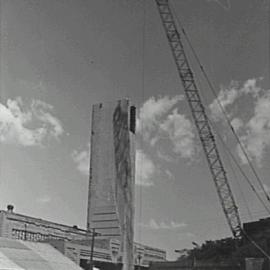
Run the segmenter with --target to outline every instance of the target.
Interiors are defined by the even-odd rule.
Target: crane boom
[[[168,0],[155,0],[157,5],[162,22],[173,56],[178,72],[178,73],[183,85],[186,98],[188,102],[199,136],[210,170],[226,219],[234,237],[239,239],[241,236],[241,223],[239,214],[227,177],[215,140],[208,118],[197,87],[195,81],[194,76],[187,59],[181,38],[176,26],[169,4]]]

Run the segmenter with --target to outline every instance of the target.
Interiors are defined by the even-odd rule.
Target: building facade
[[[243,228],[246,233],[251,237],[257,239],[270,239],[270,217],[262,219],[259,219],[261,220],[245,223],[243,224]]]
[[[166,251],[134,243],[133,239],[134,219],[135,162],[135,148],[134,143],[136,116],[135,107],[130,105],[128,100],[124,99],[116,102],[94,105],[92,115],[91,148],[87,222],[87,230],[81,229],[76,226],[69,226],[15,213],[10,205],[7,211],[0,210],[0,236],[10,238],[31,241],[44,241],[53,243],[63,250],[64,254],[69,254],[76,261],[86,260],[89,255],[90,239],[89,231],[94,229],[103,236],[95,241],[94,260],[102,262],[122,263],[125,270],[132,269],[134,264],[147,266],[152,261],[166,261]],[[74,255],[71,250],[75,251]]]
[[[89,269],[90,264],[89,257],[90,259],[91,249],[89,243],[87,244],[81,241],[52,240],[46,241],[53,246],[66,256],[82,267],[82,268]],[[93,250],[94,265],[103,269],[102,265],[106,267],[103,268],[114,269],[122,269],[116,266],[122,265],[122,254],[120,250],[120,245],[118,246],[118,250],[112,249],[112,240],[107,239],[96,239],[94,251]],[[134,248],[134,260],[133,265],[136,266],[148,267],[152,262],[160,262],[165,261],[166,257],[166,252],[160,249],[154,248],[135,243]]]
[[[120,241],[123,254],[123,259],[124,269],[128,269],[129,265],[133,262],[133,238],[134,216],[135,156],[134,144],[135,126],[136,120],[135,107],[130,105],[128,99],[124,99],[116,102],[111,102],[104,104],[100,103],[93,106],[92,115],[91,150],[88,206],[87,227],[89,230],[93,228],[104,236],[116,238]]]
[[[80,229],[75,226],[69,226],[61,224],[55,223],[50,221],[19,214],[14,212],[10,209],[6,211],[0,209],[0,237],[4,237],[14,239],[24,240],[37,242],[38,241],[42,241],[50,239],[58,239],[71,240],[86,239],[86,230]]]
[[[31,242],[46,242],[57,248],[62,253],[78,264],[83,266],[89,263],[91,248],[91,238],[86,230],[73,226],[69,226],[42,219],[16,213],[10,209],[8,210],[0,210],[0,237],[12,239],[25,240]],[[122,263],[122,252],[120,246],[120,242],[118,239],[109,237],[96,237],[95,242],[93,256],[94,261],[98,264],[107,263],[115,264]],[[138,243],[134,243],[134,265],[148,266],[151,262],[166,261],[166,253],[164,250],[144,245]]]
[[[245,233],[244,238],[245,246],[246,244],[246,249],[242,251],[244,254],[249,255],[246,257],[255,257],[256,259],[261,258],[263,259],[263,268],[261,269],[270,269],[270,261],[265,255],[270,253],[270,217],[266,218],[260,220],[246,223],[243,224],[243,230]],[[247,266],[249,264],[253,264],[259,263],[260,265],[260,261],[254,261],[249,258],[248,258],[246,262]],[[255,246],[260,246],[260,247],[264,252],[264,254]],[[256,243],[256,245],[255,245],[252,243]]]

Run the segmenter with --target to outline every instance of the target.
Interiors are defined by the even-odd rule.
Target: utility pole
[[[93,228],[92,231],[91,245],[90,258],[90,266],[89,270],[93,270],[93,259],[94,247],[95,237],[100,235],[102,234],[98,233],[95,232],[95,228]]]
[[[138,254],[138,270],[141,270],[141,260],[142,258],[141,254]]]
[[[27,238],[27,225],[25,222],[24,227],[24,239],[26,242]]]
[[[192,242],[192,244],[195,248],[194,249],[195,251],[192,255],[192,269],[195,269],[196,263],[196,250],[200,247],[196,242]]]

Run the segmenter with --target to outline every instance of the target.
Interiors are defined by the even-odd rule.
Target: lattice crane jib
[[[168,0],[155,0],[157,5],[162,22],[173,56],[178,72],[178,73],[183,85],[186,98],[188,102],[198,133],[210,170],[213,179],[215,184],[219,199],[229,226],[235,238],[241,238],[241,223],[238,211],[227,177],[215,140],[208,118],[197,87],[196,85],[194,76],[187,59],[181,39],[180,35],[178,31],[169,5]]]

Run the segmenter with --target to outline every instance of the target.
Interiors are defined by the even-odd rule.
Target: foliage
[[[201,246],[197,245],[193,249],[187,250],[186,254],[178,258],[179,261],[192,261],[197,260],[195,261],[216,262],[232,262],[236,263],[241,261],[247,257],[263,257],[262,253],[252,244],[246,241],[229,238],[225,238],[218,240],[209,240],[203,243]],[[257,242],[261,247],[265,249],[266,242],[261,240]]]
[[[236,240],[231,238],[224,238],[226,239],[222,239],[213,241],[207,241],[200,246],[201,247],[196,247],[190,251],[190,256],[195,258],[198,260],[204,260],[209,261],[207,260],[215,261],[219,261],[229,259],[236,250]]]

